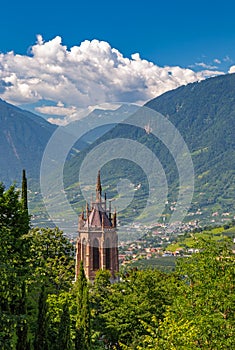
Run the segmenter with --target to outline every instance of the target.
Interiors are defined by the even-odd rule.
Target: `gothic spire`
[[[88,221],[89,218],[89,206],[87,201],[86,206],[86,217]]]
[[[116,207],[115,210],[113,217],[113,227],[116,228],[117,224],[117,218]]]
[[[96,201],[99,202],[101,201],[102,188],[101,183],[100,175],[100,171],[99,169],[97,178],[96,193]]]

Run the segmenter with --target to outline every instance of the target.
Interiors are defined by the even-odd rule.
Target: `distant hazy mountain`
[[[21,179],[22,169],[26,169],[28,178],[33,181],[39,178],[39,172],[42,156],[46,145],[49,139],[56,128],[56,126],[49,123],[44,119],[27,111],[23,110],[5,102],[0,99],[0,181],[8,186],[15,181],[17,182]]]
[[[146,105],[149,109],[159,112],[169,119],[175,126],[187,144],[192,157],[195,173],[195,192],[188,220],[195,219],[210,223],[218,211],[220,218],[232,217],[235,213],[235,74],[231,74],[208,79],[201,82],[187,85],[166,93],[150,101]],[[151,133],[148,117],[143,112],[142,116],[146,129],[134,128],[129,125],[123,125],[122,120],[133,114],[138,114],[136,107],[125,105],[114,111],[95,110],[88,117],[70,124],[65,130],[67,135],[76,133],[76,130],[86,130],[81,139],[77,139],[72,148],[64,169],[64,182],[68,198],[76,210],[80,211],[84,204],[84,200],[79,189],[79,170],[83,160],[90,151],[100,144],[110,139],[122,138],[131,139],[141,143],[155,153],[165,173],[169,192],[168,197],[169,205],[163,214],[167,217],[171,215],[178,191],[178,176],[176,164],[169,150],[155,137]],[[56,128],[42,118],[26,111],[20,109],[0,100],[0,180],[8,185],[21,178],[22,169],[26,168],[29,179],[38,182],[42,156],[46,145]],[[127,178],[133,185],[134,199],[123,213],[118,216],[125,219],[137,215],[145,206],[149,190],[147,178],[139,165],[124,159],[114,159],[101,168],[101,173],[104,189],[110,198],[118,196],[116,185],[120,184],[120,179]],[[52,171],[50,181],[57,177]],[[155,215],[154,207],[151,215]],[[105,152],[109,153],[108,147]]]
[[[52,135],[57,128],[57,126],[47,122],[44,118],[10,104],[0,99],[0,181],[8,186],[14,182],[18,183],[21,179],[22,169],[26,169],[29,181],[38,187],[41,162],[44,151],[47,144]],[[86,131],[82,137],[76,141],[71,150],[68,157],[71,157],[87,147],[113,127],[114,124],[119,122],[120,115],[122,119],[123,117],[132,111],[136,110],[135,106],[124,106],[118,107],[118,111],[112,110],[95,110],[82,120],[75,121],[66,127],[59,127],[64,130],[64,135],[74,134],[75,130],[85,129]],[[94,129],[93,124],[100,126]],[[100,122],[96,123],[97,119]]]
[[[192,157],[195,173],[195,191],[189,219],[197,219],[209,222],[213,219],[212,214],[218,212],[221,218],[232,217],[235,212],[235,91],[235,74],[222,76],[208,79],[199,83],[190,84],[164,94],[148,102],[145,106],[159,112],[168,118],[175,126],[187,144]],[[156,154],[164,169],[169,187],[169,200],[171,204],[177,198],[178,184],[177,168],[169,151],[161,142],[144,131],[121,124],[113,128],[78,155],[69,161],[65,170],[65,182],[68,187],[77,182],[80,164],[86,155],[94,147],[108,139],[114,139],[120,137],[136,140],[144,144]],[[141,183],[141,189],[136,192],[135,200],[122,215],[126,217],[135,213],[144,206],[144,202],[148,195],[148,186],[142,170],[135,164],[115,160],[104,166],[101,173],[107,189],[114,197],[118,193],[110,190],[116,186],[121,177],[127,178],[137,187]],[[76,198],[81,198],[79,194],[72,193],[68,195],[76,202]],[[164,214],[171,215],[169,207]],[[146,116],[146,127],[149,121]]]

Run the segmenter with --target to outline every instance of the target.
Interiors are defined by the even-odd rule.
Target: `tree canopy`
[[[77,281],[75,281],[75,263],[73,246],[65,235],[57,228],[30,228],[28,210],[14,185],[7,190],[0,184],[0,339],[0,348],[4,350],[32,350],[41,349],[45,350],[108,349],[154,349],[232,349],[235,342],[235,256],[232,240],[221,236],[217,241],[208,235],[196,236],[195,243],[198,252],[188,257],[178,257],[175,271],[166,273],[155,269],[138,270],[136,267],[119,274],[119,280],[113,283],[109,271],[98,271],[94,282],[87,281],[82,261]]]

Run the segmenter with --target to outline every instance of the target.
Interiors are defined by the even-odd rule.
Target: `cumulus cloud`
[[[122,104],[114,103],[116,104],[108,103],[104,103],[102,104],[91,106],[86,107],[88,108],[83,108],[81,109],[77,108],[73,109],[73,113],[69,113],[62,115],[65,117],[63,118],[50,117],[47,119],[50,123],[54,124],[61,125],[66,125],[74,121],[76,121],[83,118],[87,116],[92,112],[97,109],[104,110],[115,110],[122,106],[120,105]],[[48,109],[50,110],[44,110],[44,113],[54,115],[52,114],[56,115],[57,114],[52,112],[54,112],[53,108],[52,110]],[[42,113],[41,110],[40,108],[40,112]],[[51,113],[47,113],[47,111],[49,112]]]
[[[224,73],[213,69],[214,67],[200,66],[204,69],[197,73],[191,69],[174,66],[161,67],[140,57],[139,53],[134,53],[130,58],[124,57],[122,53],[110,46],[107,42],[95,40],[90,41],[86,40],[79,45],[69,49],[62,43],[62,39],[58,36],[49,41],[45,42],[40,34],[38,35],[36,44],[32,46],[29,55],[19,55],[12,52],[0,55],[0,77],[1,85],[0,94],[1,98],[14,104],[34,103],[41,100],[54,101],[58,106],[50,107],[40,107],[40,113],[74,116],[74,109],[84,108],[106,102],[107,103],[124,102],[141,104],[167,91],[195,81],[199,81],[208,77]]]
[[[60,116],[69,115],[70,115],[76,112],[76,108],[75,106],[67,107],[60,101],[59,101],[56,106],[45,106],[35,107],[35,111],[43,114]]]
[[[235,73],[235,65],[233,66],[231,66],[229,70],[229,72],[230,74]]]

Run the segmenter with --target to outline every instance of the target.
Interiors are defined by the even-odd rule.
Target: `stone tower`
[[[116,230],[116,212],[111,213],[111,201],[108,209],[107,204],[106,193],[103,201],[102,196],[102,189],[100,175],[100,170],[97,177],[96,192],[96,200],[89,205],[87,203],[85,212],[84,210],[79,217],[78,231],[78,235],[76,249],[76,278],[79,272],[80,262],[83,261],[84,268],[86,276],[89,280],[93,280],[97,271],[100,269],[105,269],[110,270],[111,274],[113,280],[117,278],[116,274],[119,270],[118,255],[118,238]]]

